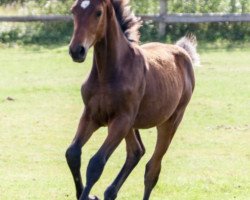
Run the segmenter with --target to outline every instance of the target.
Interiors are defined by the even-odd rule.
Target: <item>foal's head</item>
[[[129,4],[130,0],[76,0],[71,10],[74,16],[74,31],[70,46],[70,54],[75,62],[84,62],[88,49],[99,41],[105,37],[106,33],[108,20],[115,16],[117,21],[121,28],[119,28],[124,35],[128,42],[133,42],[138,43],[140,38],[139,29],[141,25],[140,19],[136,17],[130,9]]]
[[[74,16],[74,31],[69,50],[71,56],[75,62],[84,62],[88,49],[95,44],[99,40],[104,37],[106,26],[106,22],[107,16],[106,18],[107,13],[106,10],[109,0],[76,0],[71,10]]]

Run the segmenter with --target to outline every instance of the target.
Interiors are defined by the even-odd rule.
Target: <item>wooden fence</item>
[[[156,15],[137,15],[140,17],[145,21],[154,21],[160,23],[199,23],[220,22],[250,22],[250,14],[223,14],[211,13],[209,14],[178,14]],[[0,16],[0,22],[43,22],[70,21],[72,20],[72,16],[68,15],[42,15],[38,16]]]
[[[168,11],[168,0],[157,0],[159,3],[159,14],[157,15],[138,15],[145,21],[153,21],[158,23],[159,25],[159,35],[161,36],[165,35],[166,28],[166,24],[171,23],[198,23],[221,22],[250,22],[250,13],[246,14],[219,14],[215,13],[207,14],[169,14]],[[72,16],[68,15],[43,15],[41,16],[0,16],[0,22],[47,22],[64,21],[64,22],[72,20]],[[234,3],[235,5],[235,1],[233,1]]]
[[[171,23],[199,23],[220,22],[250,22],[250,13],[248,14],[219,14],[215,13],[205,14],[163,14],[163,13],[159,15],[137,15],[142,18],[143,21],[153,21],[159,23],[159,32],[160,36],[165,34],[165,30],[166,24]],[[73,20],[71,15],[42,15],[40,16],[0,16],[0,22],[56,22],[60,21],[65,22]]]
[[[0,16],[0,22],[55,22],[60,21],[65,22],[70,21],[72,20],[72,16],[66,15],[42,15],[38,16]]]

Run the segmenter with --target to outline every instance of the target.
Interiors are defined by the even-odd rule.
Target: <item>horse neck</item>
[[[120,27],[115,16],[115,13],[113,13],[112,17],[107,19],[107,25],[105,37],[95,44],[94,49],[94,63],[93,67],[96,67],[98,72],[98,77],[99,79],[103,79],[105,80],[110,78],[118,69],[119,71],[119,67],[123,67],[118,63],[122,60],[129,49],[129,43],[122,32]]]

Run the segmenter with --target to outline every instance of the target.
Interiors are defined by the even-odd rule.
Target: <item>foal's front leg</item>
[[[76,195],[78,200],[84,188],[82,183],[81,172],[80,174],[81,160],[81,149],[83,145],[87,142],[93,133],[93,132],[99,128],[99,126],[91,120],[89,119],[88,114],[87,112],[84,112],[80,120],[78,128],[75,137],[72,142],[72,143],[69,147],[66,152],[66,156],[67,162],[72,173],[76,189]]]
[[[131,121],[130,117],[126,116],[123,115],[114,119],[109,125],[108,130],[108,135],[103,144],[96,154],[92,157],[89,163],[87,170],[87,175],[86,186],[80,198],[80,200],[87,200],[91,189],[98,180],[100,177],[103,171],[105,165],[107,161],[111,155],[120,143],[128,133],[131,127]]]

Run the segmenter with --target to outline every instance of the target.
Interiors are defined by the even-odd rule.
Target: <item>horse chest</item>
[[[104,92],[102,93],[96,93],[96,94],[92,96],[91,100],[89,102],[89,106],[94,110],[98,110],[98,112],[105,112],[109,113],[112,112],[113,108],[117,106],[116,104],[115,106],[115,100],[110,92]]]
[[[107,124],[109,120],[121,110],[122,105],[127,102],[124,102],[124,96],[126,96],[123,90],[119,88],[105,87],[101,86],[103,87],[93,87],[92,89],[86,88],[88,87],[83,87],[82,91],[82,95],[85,105],[91,112],[92,118],[102,124]]]

